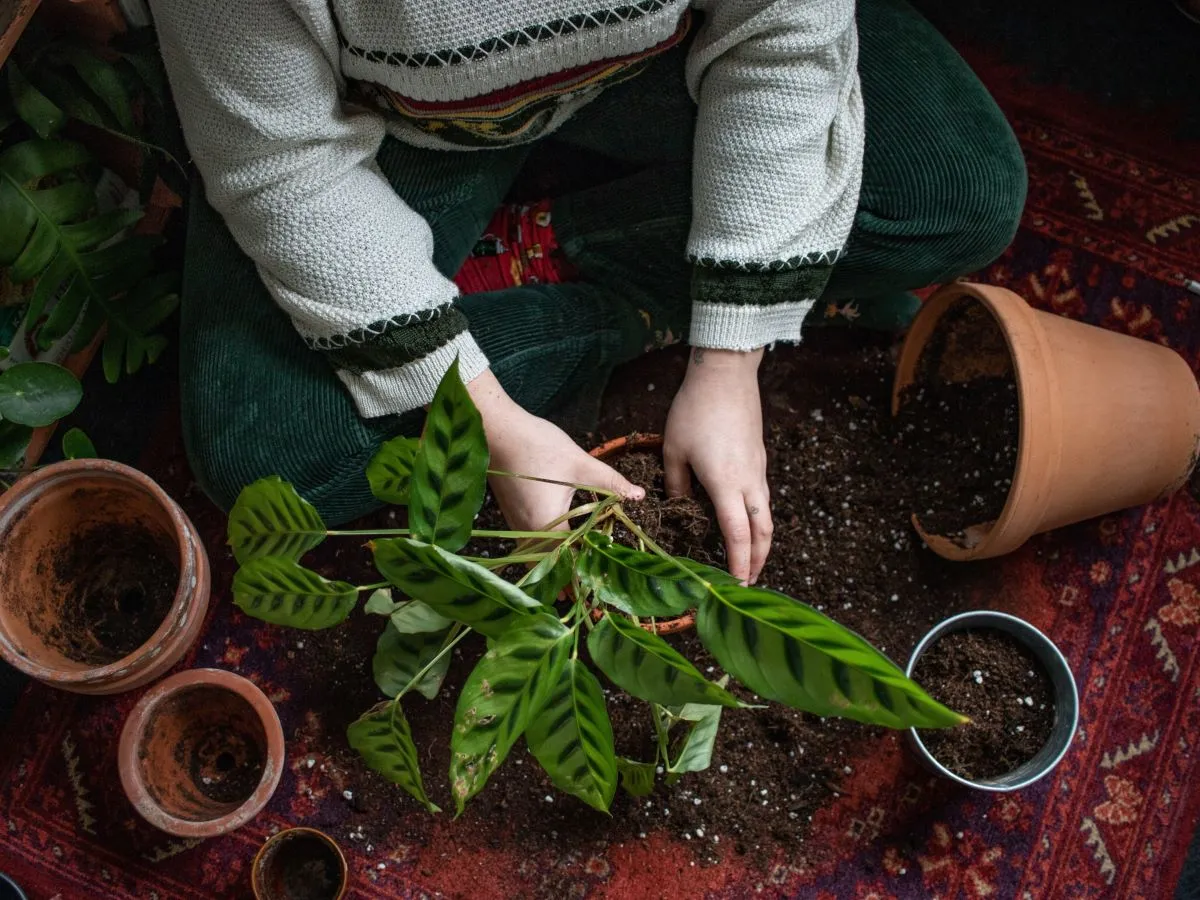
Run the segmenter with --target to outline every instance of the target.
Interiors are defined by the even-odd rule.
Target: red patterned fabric
[[[215,596],[208,630],[185,665],[219,665],[254,677],[278,705],[289,740],[289,761],[280,790],[263,816],[234,835],[197,845],[157,833],[139,821],[123,798],[115,770],[115,737],[136,696],[89,700],[32,686],[25,694],[0,746],[0,866],[23,882],[34,900],[87,898],[193,900],[246,896],[248,862],[267,831],[295,822],[332,830],[348,849],[357,898],[463,897],[634,897],[945,898],[1170,898],[1200,809],[1200,702],[1200,507],[1187,495],[1038,538],[1001,567],[1009,606],[1055,637],[1078,674],[1082,717],[1077,742],[1053,776],[1017,795],[995,796],[957,790],[917,769],[895,734],[864,740],[843,793],[815,815],[809,847],[822,848],[821,862],[799,866],[796,847],[779,847],[775,864],[757,872],[733,853],[714,866],[692,865],[694,846],[661,832],[643,841],[564,846],[556,857],[524,855],[518,821],[503,833],[481,835],[443,817],[432,823],[415,812],[371,848],[347,838],[349,810],[334,779],[317,776],[304,762],[340,747],[341,735],[324,732],[305,704],[319,690],[337,690],[336,673],[323,672],[298,646],[304,637],[247,621],[231,609],[228,587],[233,567],[222,543],[223,519],[192,488],[175,434],[147,453],[148,467],[192,512],[213,556]],[[1170,137],[1110,112],[1089,113],[1073,98],[1022,85],[1015,74],[975,61],[1014,122],[1028,156],[1032,188],[1023,227],[1007,255],[980,277],[1009,286],[1039,306],[1170,345],[1200,366],[1200,298],[1182,288],[1183,277],[1200,278],[1200,176],[1198,147],[1170,150]]]

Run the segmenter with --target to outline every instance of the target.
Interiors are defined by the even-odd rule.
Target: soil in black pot
[[[110,664],[133,652],[151,638],[169,612],[176,594],[179,576],[178,554],[167,550],[150,530],[133,524],[105,524],[75,536],[56,553],[51,562],[56,580],[67,587],[60,622],[47,639],[70,659],[94,666]]]
[[[944,766],[964,778],[975,781],[1006,775],[1033,758],[1047,743],[1055,722],[1054,690],[1049,677],[1036,657],[1013,637],[996,629],[953,632],[939,639],[923,653],[914,670],[914,679],[942,703],[970,718],[970,722],[957,728],[921,731],[921,739],[931,754]]]
[[[961,537],[966,528],[996,521],[1004,508],[1013,479],[1019,440],[1019,398],[1004,337],[994,318],[980,303],[962,301],[945,315],[918,363],[918,379],[903,392],[897,424],[905,469],[915,490],[916,512],[927,532],[953,538]]]

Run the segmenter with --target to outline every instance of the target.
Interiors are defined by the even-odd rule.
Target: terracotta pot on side
[[[181,837],[202,838],[221,835],[242,826],[260,812],[278,787],[284,764],[284,738],[278,715],[268,698],[251,681],[230,672],[213,669],[195,669],[181,672],[152,687],[134,708],[123,727],[118,750],[121,785],[137,812],[156,828]]]
[[[298,827],[284,830],[268,839],[256,855],[252,866],[251,877],[254,900],[292,900],[292,887],[302,885],[311,892],[305,895],[324,900],[342,900],[348,887],[349,873],[345,857],[336,842],[323,832],[310,828]]]
[[[203,623],[209,599],[210,581],[208,558],[194,527],[178,505],[150,478],[135,469],[107,460],[88,459],[56,463],[21,479],[0,498],[0,657],[27,675],[56,687],[84,694],[111,694],[146,684],[169,670],[194,642]],[[114,553],[97,553],[96,560],[109,565],[99,576],[96,569],[72,565],[68,572],[63,560],[112,528],[128,527],[160,551],[163,564],[175,573],[167,575],[160,596],[167,597],[174,581],[174,595],[159,625],[143,644],[123,654],[82,654],[77,636],[69,636],[67,624],[80,597],[95,591],[97,580],[107,580],[114,596],[132,596],[142,587],[134,578],[125,586]]]
[[[590,451],[590,455],[611,464],[616,457],[633,452],[647,452],[661,456],[663,441],[662,435],[634,433],[628,436],[619,437],[611,440]],[[695,612],[691,611],[675,618],[659,620],[653,623],[647,622],[640,623],[644,629],[659,634],[669,634],[690,630],[695,624]],[[599,610],[593,612],[594,618],[599,618]]]
[[[944,315],[960,301],[980,303],[991,313],[1005,336],[1020,400],[1020,437],[1013,482],[1005,505],[997,521],[967,528],[963,542],[927,533],[914,515],[914,524],[930,548],[945,558],[962,561],[995,557],[1015,550],[1035,534],[1157,499],[1181,487],[1196,461],[1200,440],[1200,389],[1186,361],[1165,346],[1033,309],[1020,296],[1003,288],[963,283],[945,286],[928,299],[913,322],[901,352],[893,390],[893,415],[899,410],[902,391],[915,381],[921,354]],[[989,373],[988,360],[970,359],[958,368],[964,378]],[[943,366],[941,374],[953,379],[955,366]]]

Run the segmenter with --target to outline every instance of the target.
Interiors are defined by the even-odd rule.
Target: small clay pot
[[[298,827],[282,831],[267,840],[256,855],[250,872],[255,900],[342,900],[348,887],[349,873],[345,857],[336,842],[323,832],[309,828]]]
[[[1020,435],[1016,466],[1006,504],[997,520],[967,527],[962,540],[928,533],[915,515],[912,522],[931,549],[947,559],[965,561],[999,556],[1017,549],[1035,534],[1158,499],[1184,485],[1200,451],[1200,390],[1189,366],[1177,353],[1161,345],[1033,309],[1017,294],[996,286],[956,283],[942,288],[926,301],[907,335],[897,367],[892,400],[893,415],[899,411],[903,390],[916,381],[921,355],[945,315],[960,302],[979,303],[994,317],[1005,337],[1008,358],[985,359],[947,349],[938,373],[950,380],[1013,372],[1020,401]]]
[[[0,873],[0,900],[28,900],[27,896],[23,890],[7,875]]]
[[[925,766],[935,774],[969,788],[992,792],[1008,792],[1024,788],[1046,776],[1057,766],[1071,745],[1078,727],[1079,705],[1077,686],[1067,660],[1052,641],[1036,627],[1022,619],[1001,612],[980,610],[963,613],[946,619],[925,635],[912,653],[905,672],[907,677],[912,678],[918,662],[926,650],[947,634],[971,630],[993,630],[1005,633],[1028,649],[1042,665],[1054,690],[1055,721],[1047,742],[1033,758],[1012,771],[995,777],[973,781],[959,775],[942,765],[925,746],[917,729],[909,729],[907,735],[910,748]]]
[[[612,439],[590,451],[590,455],[610,463],[617,457],[627,453],[643,451],[661,455],[663,443],[662,435],[634,433],[630,435]],[[643,628],[656,634],[670,634],[689,630],[695,626],[695,611],[690,611],[679,617],[640,623]],[[601,610],[593,610],[593,617],[596,621],[603,616]]]
[[[56,687],[84,694],[111,694],[144,685],[168,671],[195,641],[205,618],[210,588],[209,561],[196,530],[182,510],[152,479],[132,468],[108,460],[88,459],[56,463],[22,478],[0,498],[0,657],[27,675]],[[137,645],[140,630],[146,639]]]
[[[268,698],[251,681],[230,672],[213,669],[195,669],[178,673],[151,688],[132,711],[123,728],[118,749],[120,775],[124,791],[139,814],[157,828],[180,837],[201,838],[224,834],[252,820],[270,799],[279,784],[284,764],[284,738],[278,715]]]

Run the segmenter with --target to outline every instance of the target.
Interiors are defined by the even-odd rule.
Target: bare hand
[[[757,373],[763,350],[747,352],[694,349],[683,385],[673,401],[665,429],[664,458],[668,494],[689,495],[693,471],[712,500],[725,541],[730,574],[747,583],[756,583],[768,556],[773,534]]]
[[[635,486],[606,464],[590,456],[555,425],[524,410],[505,393],[493,374],[489,369],[467,385],[468,390],[481,413],[490,450],[492,469],[610,490],[629,500],[643,500],[646,491]],[[513,530],[540,531],[571,509],[574,490],[566,486],[495,475],[489,482],[506,521]]]

